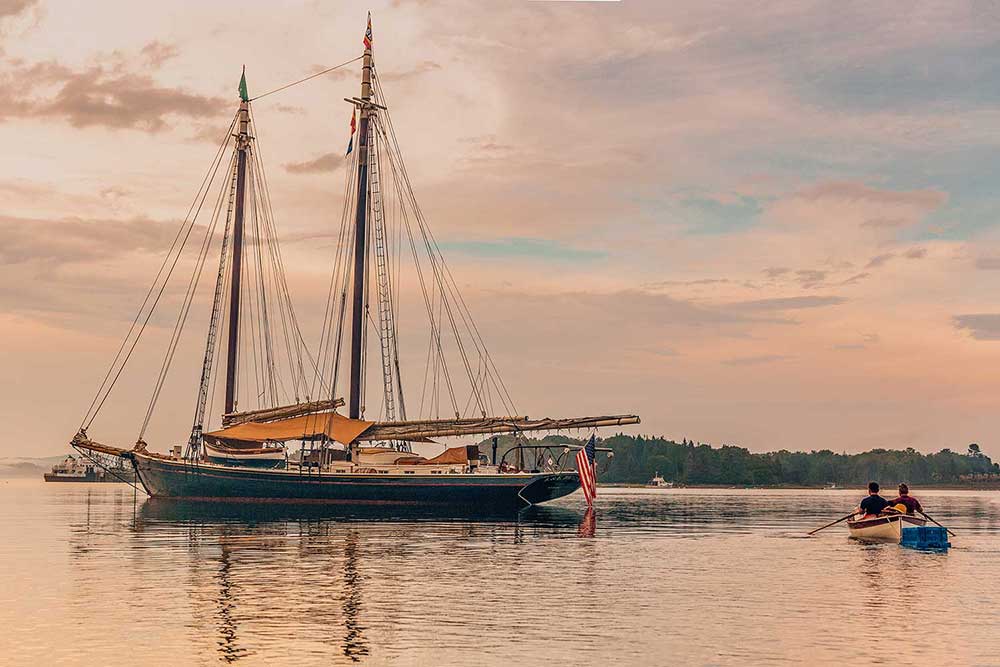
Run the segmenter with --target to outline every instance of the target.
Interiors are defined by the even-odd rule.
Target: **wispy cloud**
[[[763,355],[750,356],[733,358],[725,360],[721,363],[732,366],[751,366],[769,364],[791,359],[788,355],[772,354],[765,354]]]
[[[893,253],[884,253],[871,258],[864,268],[867,269],[871,269],[880,267],[884,265],[896,255]]]
[[[530,258],[544,260],[571,261],[596,260],[607,255],[603,251],[579,248],[550,239],[526,238],[507,238],[484,241],[464,241],[454,240],[441,243],[442,250],[448,253],[464,255],[481,258]]]
[[[981,270],[1000,270],[1000,257],[980,257],[975,260],[975,268]]]
[[[129,220],[97,219],[76,219],[46,220],[0,217],[0,266],[42,261],[50,266],[71,262],[102,262],[127,252],[146,251],[158,254],[165,252],[177,232],[177,223],[137,218]]]
[[[954,326],[958,329],[968,331],[970,336],[977,340],[1000,340],[1000,313],[979,313],[977,314],[970,314],[956,315],[952,318]]]
[[[846,303],[847,299],[837,296],[798,296],[747,301],[730,304],[730,307],[740,311],[776,311],[818,308],[839,305]]]
[[[130,65],[131,61],[120,54],[110,54],[94,65],[81,68],[70,67],[53,60],[31,63],[20,59],[8,58],[0,78],[0,95],[6,102],[0,106],[0,120],[58,118],[77,128],[100,127],[157,132],[168,128],[170,119],[182,117],[197,119],[218,117],[225,112],[225,101],[220,98],[202,95],[179,88],[159,85],[150,73],[176,54],[172,46],[153,41],[139,52],[140,67]]]
[[[38,0],[2,0],[0,3],[0,20],[10,17],[17,16],[31,7],[37,5]]]
[[[829,272],[824,270],[805,269],[795,271],[796,279],[804,288],[812,288],[821,285],[827,278]]]
[[[313,159],[299,162],[285,164],[284,169],[289,173],[296,174],[332,173],[344,168],[346,160],[344,155],[333,153],[327,153]]]

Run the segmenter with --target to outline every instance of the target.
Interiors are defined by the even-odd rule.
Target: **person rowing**
[[[882,513],[890,505],[889,501],[880,495],[880,485],[873,481],[868,484],[868,489],[869,495],[862,500],[856,510],[855,514],[863,514],[865,518],[877,516]]]
[[[908,485],[901,482],[898,486],[898,495],[895,499],[888,501],[889,505],[895,507],[896,510],[912,515],[916,512],[924,512],[920,503],[916,498],[909,495]],[[900,505],[904,506],[905,510],[898,509]]]
[[[852,519],[856,523],[862,521],[892,514],[899,514],[902,510],[892,508],[889,501],[880,495],[880,487],[877,482],[873,481],[868,484],[868,494],[851,513],[808,533],[811,535],[844,521]],[[853,525],[849,522],[849,527]]]

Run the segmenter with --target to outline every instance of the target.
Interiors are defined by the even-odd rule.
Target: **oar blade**
[[[807,533],[807,535],[813,535],[823,530],[839,523],[854,516],[854,512],[849,514],[821,527]]]

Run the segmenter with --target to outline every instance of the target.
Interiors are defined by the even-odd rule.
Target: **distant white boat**
[[[654,487],[673,488],[674,483],[666,480],[657,471],[654,477],[646,485],[650,487]]]

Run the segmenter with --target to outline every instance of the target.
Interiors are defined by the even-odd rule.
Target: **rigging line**
[[[261,252],[260,213],[256,190],[256,180],[251,169],[250,187],[253,239],[251,251],[251,270],[255,284],[249,285],[258,305],[258,316],[253,322],[257,331],[257,336],[260,343],[260,378],[258,403],[259,407],[267,407],[267,396],[271,385],[270,378],[269,356],[267,347],[267,343],[270,336],[269,325],[266,309],[266,300]],[[271,401],[275,399],[272,393]]]
[[[410,205],[414,211],[434,277],[434,288],[441,291],[441,300],[439,304],[439,308],[443,305],[452,329],[457,348],[465,366],[471,383],[472,372],[463,346],[462,341],[448,298],[448,292],[437,263],[438,259],[428,241],[427,234],[412,200]],[[447,386],[456,415],[459,413],[456,397],[441,345],[441,318],[439,314],[436,329],[436,339]],[[410,236],[411,249],[414,254],[415,263],[419,264],[409,223],[407,221],[407,229]],[[422,271],[418,269],[418,273],[423,287]],[[395,161],[391,159],[389,164],[393,166],[395,174]],[[409,199],[413,199],[412,189],[409,190]],[[432,323],[434,322],[433,313],[429,317]],[[400,164],[400,173],[404,173]],[[397,159],[401,160],[397,153]]]
[[[209,386],[215,361],[215,353],[218,336],[218,328],[222,313],[220,309],[223,307],[224,296],[221,291],[226,279],[225,271],[231,234],[237,177],[237,168],[231,159],[231,174],[228,180],[227,197],[228,203],[222,239],[220,245],[219,263],[207,337],[205,355],[203,359],[202,372],[192,429],[192,439],[197,438],[200,445],[200,435],[204,430],[207,405],[209,401]]]
[[[360,150],[352,158],[350,167],[345,175],[346,194],[342,218],[341,236],[337,260],[341,265],[339,269],[335,266],[331,281],[337,280],[334,286],[335,291],[331,296],[340,293],[340,303],[337,317],[335,346],[331,351],[331,399],[335,399],[339,380],[347,306],[347,292],[352,268],[350,259],[356,233],[356,229],[351,220],[350,212],[352,201],[356,206],[357,196],[357,179],[351,177],[357,169]],[[330,336],[327,332],[327,346],[330,346]],[[335,312],[331,310],[330,327]]]
[[[446,273],[452,284],[449,288],[454,290],[458,302],[460,314],[463,320],[469,319],[465,324],[473,339],[473,343],[480,354],[486,357],[493,370],[493,374],[501,394],[501,399],[510,406],[511,414],[515,413],[513,401],[493,360],[488,351],[461,293],[458,289],[450,270],[444,260],[439,247],[431,231],[427,226],[418,202],[416,200],[410,181],[400,154],[399,158],[401,171],[410,196],[412,200],[411,205],[421,227],[422,234],[429,236]],[[384,114],[392,140],[390,148],[400,152],[391,117],[386,110]],[[386,102],[384,92],[377,70],[373,68],[373,73],[379,97],[382,102]],[[449,308],[449,320],[451,318]]]
[[[427,388],[427,381],[432,357],[433,347],[433,330],[432,330],[428,340],[427,356],[425,362],[423,380],[421,391],[421,396],[420,407],[418,413],[418,418],[424,416],[424,404]]]
[[[228,296],[231,285],[231,257],[228,253],[224,258],[224,279],[222,296],[223,302],[219,305],[225,321],[220,321],[220,326],[228,321]],[[210,397],[203,426],[203,431],[206,431],[211,423],[211,415],[214,414],[214,407],[217,402],[219,392],[218,389],[219,379],[223,374],[215,370],[213,373],[212,386]],[[216,336],[214,357],[221,359],[224,336]]]
[[[331,273],[320,336],[319,357],[321,373],[325,373],[328,361],[330,365],[330,384],[329,393],[331,400],[335,399],[338,382],[343,317],[346,304],[347,257],[349,250],[348,244],[353,238],[348,218],[351,202],[354,198],[355,181],[352,177],[356,164],[357,154],[350,157],[344,178],[344,189],[345,195],[342,209],[339,233],[335,249],[333,267]],[[331,349],[335,316],[337,318],[336,343]],[[343,286],[340,279],[342,263],[345,268],[343,276]],[[316,389],[315,379],[312,388]],[[339,307],[337,304],[339,294]]]
[[[363,58],[365,56],[361,55],[338,65],[328,68],[314,74],[254,97],[247,101],[252,102],[299,84],[346,66]]]
[[[166,354],[160,368],[154,390],[138,438],[142,438],[151,418],[157,401],[161,391],[182,331],[195,296],[196,289],[203,269],[207,261],[208,252],[220,217],[224,202],[228,193],[228,188],[220,187],[220,191],[214,207],[210,224],[206,228],[205,235],[195,263],[195,269],[189,281],[171,337]],[[235,154],[231,157],[227,173],[231,173],[235,165]],[[199,208],[199,213],[204,203],[204,198]]]
[[[290,297],[282,287],[284,280],[284,273],[270,199],[261,159],[258,153],[255,167],[258,171],[258,178],[261,182],[265,211],[265,230],[267,237],[268,256],[271,261],[269,266],[272,277],[271,286],[275,293],[274,298],[277,302],[285,353],[288,360],[295,404],[300,402],[301,394],[306,385],[305,372],[302,362],[302,350],[296,339],[294,347],[295,351],[293,356],[292,336],[289,332],[289,321],[294,322],[294,312]]]
[[[333,319],[336,308],[336,296],[339,292],[339,285],[340,267],[342,256],[346,254],[345,240],[348,234],[348,210],[353,197],[354,186],[352,176],[357,155],[351,155],[348,160],[348,164],[345,170],[343,190],[345,194],[342,209],[339,233],[333,257],[333,268],[331,272],[320,335],[318,354],[320,367],[325,374],[328,356],[331,366],[335,365],[330,348],[330,338]],[[331,384],[331,398],[335,398],[332,394],[336,392],[337,378],[335,372],[330,378]],[[316,390],[315,378],[311,389]]]
[[[285,346],[288,359],[296,403],[299,399],[298,377],[295,372],[295,361],[292,356],[285,313],[286,305],[290,308],[291,304],[285,304],[278,284],[278,278],[283,276],[283,271],[280,266],[280,253],[276,256],[277,234],[273,221],[273,208],[271,204],[270,193],[267,185],[266,174],[264,170],[259,129],[256,125],[255,119],[251,110],[250,118],[254,131],[257,150],[253,153],[251,166],[256,175],[258,186],[257,195],[260,199],[259,206],[263,216],[264,228],[272,279],[271,285],[276,294]],[[298,351],[299,370],[301,371],[301,351]]]
[[[366,252],[364,270],[362,278],[363,310],[363,320],[370,316],[370,291],[371,285],[370,276],[372,264],[371,257],[373,253],[372,232],[373,225],[366,224],[365,235],[366,233],[365,246]],[[363,323],[361,328],[360,361],[360,393],[361,403],[359,416],[363,417],[367,408],[367,384],[368,328]],[[365,214],[367,222],[371,220],[371,200],[369,196],[365,201],[366,209]],[[354,351],[352,347],[352,356]]]
[[[433,375],[435,391],[436,393],[438,385],[437,378],[439,369],[443,371],[451,399],[456,412],[458,410],[453,388],[445,357],[441,345],[441,337],[440,316],[435,319],[434,312],[435,296],[440,288],[436,280],[431,286],[431,296],[427,292],[427,285],[423,274],[412,228],[404,210],[403,218],[415,266],[431,329],[431,345],[436,345],[437,353],[434,366],[435,371]],[[394,175],[394,184],[400,194],[400,180],[396,163],[391,150],[387,154],[391,170]],[[445,293],[442,291],[442,299]]]
[[[221,164],[222,149],[225,145],[225,141],[217,154],[215,164],[210,169],[211,179],[201,195],[201,202],[187,226],[187,230],[180,241],[168,270],[160,285],[159,289],[147,312],[142,324],[125,356],[122,360],[117,372],[106,389],[103,397],[94,410],[87,423],[88,428],[102,408],[130,358],[152,316],[163,294],[181,255],[206,198],[211,184]],[[231,131],[234,124],[230,124]],[[197,196],[195,203],[198,203]]]
[[[272,259],[270,255],[271,242],[267,224],[267,211],[260,178],[260,173],[255,166],[257,161],[252,161],[251,168],[254,183],[253,196],[255,245],[254,256],[256,263],[256,289],[259,308],[259,318],[257,322],[261,344],[262,364],[262,408],[270,392],[270,406],[283,404],[287,397],[287,391],[281,378],[281,369],[274,351],[274,338],[276,334],[272,325],[274,304],[272,297],[277,299]],[[294,362],[290,367],[290,372],[294,373]]]
[[[392,136],[392,143],[396,145],[390,145],[389,149],[390,155],[395,148],[399,162],[399,169],[407,189],[408,197],[424,241],[435,279],[445,294],[452,292],[452,286],[448,284],[443,271],[439,264],[443,264],[443,257],[427,227],[414,194],[396,142],[392,125],[391,117],[386,112],[387,126]],[[475,391],[475,379],[452,309],[450,301],[445,300],[445,304],[448,317],[459,353],[473,389]],[[485,407],[477,391],[477,404],[485,416]],[[464,322],[466,316],[459,308],[459,313],[468,331],[468,324]],[[456,403],[455,408],[457,413],[458,408]],[[460,302],[456,299],[456,306]],[[472,344],[476,345],[475,339]]]
[[[262,352],[262,368],[267,375],[263,375],[264,383],[264,398],[270,390],[272,405],[277,405],[277,389],[274,376],[276,371],[273,356],[272,334],[267,299],[267,277],[265,273],[266,269],[262,252],[262,244],[264,237],[262,230],[262,221],[263,213],[259,189],[259,180],[257,176],[252,176],[253,220],[255,237],[254,250],[256,262],[259,311],[258,327],[260,328],[260,336]]]
[[[376,140],[374,133],[372,144],[376,152],[374,162],[377,166],[378,180],[378,205],[381,211],[384,268],[388,299],[387,308],[391,330],[387,332],[391,349],[391,362],[393,366],[390,373],[390,386],[394,370],[396,383],[395,391],[398,395],[398,418],[405,421],[406,415],[399,358],[398,337],[398,290],[395,283],[398,278],[392,260],[396,258],[394,254],[396,249],[394,244],[389,226],[391,222],[386,210],[384,195],[385,189],[381,186],[382,176],[382,158],[378,149],[381,144],[381,139]],[[379,117],[375,116],[375,126]]]
[[[277,304],[285,353],[288,360],[294,396],[294,402],[299,403],[300,395],[297,370],[301,373],[301,351],[299,351],[299,366],[296,370],[295,360],[291,347],[286,314],[286,306],[278,284],[279,276],[279,270],[276,266],[274,251],[277,244],[273,222],[268,216],[268,207],[266,185],[263,180],[263,171],[259,154],[255,154],[252,166],[261,185],[258,195],[261,199],[261,208],[264,214],[264,228],[267,245],[267,256],[270,261],[269,266],[271,279],[268,283],[274,293],[273,299]],[[278,381],[281,385],[282,392],[287,392],[279,374]],[[274,368],[277,372],[277,363]]]
[[[321,370],[312,356],[303,338],[288,288],[280,246],[277,241],[277,233],[274,218],[273,207],[266,172],[263,167],[263,160],[259,130],[253,117],[252,107],[250,113],[256,136],[256,151],[254,155],[259,173],[267,208],[270,238],[274,241],[272,249],[273,257],[272,261],[276,263],[281,288],[283,307],[288,311],[288,316],[296,336],[295,347],[299,375],[301,379],[301,388],[304,389],[306,384],[305,370],[302,361],[303,350],[312,365],[315,373],[319,375],[319,381],[321,389],[325,383],[323,379]],[[298,401],[298,392],[299,382],[296,378],[296,401]],[[286,328],[286,346],[290,345]],[[293,361],[289,357],[289,363],[293,365]]]
[[[270,369],[272,397],[277,396],[281,399],[275,405],[291,402],[291,397],[284,383],[281,362],[281,350],[274,338],[279,335],[285,345],[288,362],[288,371],[292,386],[295,404],[299,402],[299,395],[295,362],[288,345],[286,329],[280,327],[285,327],[283,300],[280,291],[278,269],[276,268],[273,254],[274,246],[277,242],[272,235],[263,194],[259,192],[261,199],[261,229],[263,242],[265,246],[263,254],[260,260],[265,275],[262,290],[262,297],[265,302],[265,313],[268,329],[268,361]],[[273,313],[276,308],[277,316]],[[260,178],[258,171],[258,183]]]
[[[127,344],[150,298],[154,291],[176,245],[198,200],[205,183],[223,152],[230,138],[238,117],[238,112],[234,116],[212,163],[205,175],[185,218],[164,258],[158,271],[137,312],[135,317],[95,395],[81,423],[81,429],[90,426],[121,373],[131,353],[130,349],[105,396],[95,411],[94,407],[105,388],[109,378],[121,359],[122,352]],[[132,349],[136,346],[133,342]]]
[[[377,288],[379,341],[384,400],[384,417],[391,422],[397,418],[397,402],[402,410],[403,399],[398,369],[398,352],[396,345],[397,331],[393,306],[392,252],[391,235],[387,228],[388,223],[381,181],[384,177],[379,150],[379,134],[373,126],[378,123],[375,116],[369,126],[370,193],[374,247],[376,283]],[[399,411],[400,418],[405,420],[405,412]],[[397,393],[396,385],[401,389]]]
[[[456,345],[462,360],[473,391],[476,397],[476,402],[485,417],[485,407],[480,394],[477,390],[475,378],[452,307],[452,300],[457,307],[459,304],[457,286],[448,282],[443,258],[426,225],[418,214],[417,219],[437,283],[445,296],[442,301],[454,336]],[[471,335],[465,313],[459,308],[459,314],[466,329]],[[477,352],[481,352],[474,338],[473,343]]]
[[[227,189],[223,187],[220,191],[211,222],[206,228],[205,236],[195,264],[195,268],[188,285],[171,337],[167,352],[161,365],[156,384],[141,427],[138,439],[142,439],[149,424],[179,342],[187,318],[194,300],[201,274],[206,263],[211,241],[218,223]],[[217,169],[205,190],[205,194],[195,215],[195,220],[201,211],[219,169]],[[226,171],[230,174],[235,155],[230,159],[230,168]]]
[[[241,291],[245,294],[241,295],[241,306],[246,303],[248,317],[241,317],[240,323],[241,329],[249,333],[253,364],[253,383],[254,395],[260,408],[260,401],[262,381],[262,377],[258,361],[257,330],[257,318],[254,299],[255,293],[252,283],[254,276],[251,268],[247,275],[248,280],[241,286]],[[253,178],[248,178],[248,189],[252,190]],[[254,254],[249,254],[248,260],[252,262]],[[252,215],[252,199],[251,201],[251,217]],[[248,376],[250,370],[248,367]]]

